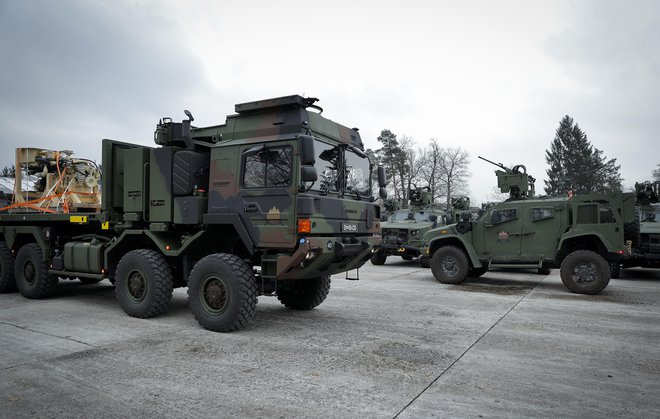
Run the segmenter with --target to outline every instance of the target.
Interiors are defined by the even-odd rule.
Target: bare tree
[[[439,191],[439,182],[440,162],[442,158],[443,150],[439,145],[436,138],[432,138],[428,147],[420,151],[419,171],[419,175],[429,186],[432,196],[430,201],[434,203],[444,196],[444,191]]]
[[[443,190],[446,201],[446,208],[451,209],[451,200],[455,195],[468,192],[467,180],[470,174],[468,167],[470,161],[468,152],[459,147],[451,147],[443,149],[440,161],[438,181]]]

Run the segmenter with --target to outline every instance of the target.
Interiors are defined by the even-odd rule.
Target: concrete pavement
[[[32,302],[16,294],[0,294],[0,417],[206,417],[239,416],[262,417],[550,417],[660,417],[660,271],[629,270],[598,296],[573,295],[562,286],[557,270],[545,278],[531,271],[493,271],[458,286],[436,283],[429,270],[391,257],[385,266],[366,265],[360,272],[361,281],[345,281],[342,274],[334,277],[329,298],[316,309],[304,313],[285,309],[274,297],[260,297],[256,316],[245,329],[225,335],[202,330],[188,310],[185,289],[176,290],[169,313],[146,321],[125,316],[115,301],[113,287],[107,282],[85,286],[75,281],[62,281],[56,297]]]

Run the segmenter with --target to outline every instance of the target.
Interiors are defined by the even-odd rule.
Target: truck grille
[[[384,230],[382,234],[385,241],[392,244],[397,243],[405,243],[408,239],[408,230]]]

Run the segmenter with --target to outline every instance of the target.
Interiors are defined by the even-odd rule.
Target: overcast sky
[[[152,145],[154,126],[161,116],[183,119],[183,109],[191,109],[197,126],[222,124],[235,103],[293,94],[318,97],[325,116],[350,127],[359,127],[366,147],[378,148],[376,138],[382,129],[413,138],[420,148],[436,137],[441,145],[463,147],[471,156],[470,194],[474,204],[488,200],[496,183],[492,166],[476,158],[478,154],[508,165],[525,163],[541,193],[547,166],[543,157],[564,114],[572,116],[594,145],[620,164],[625,187],[649,178],[660,161],[660,1],[344,1],[322,2],[299,1],[96,1],[0,0],[0,165],[13,164],[13,148],[23,146],[74,150],[78,156],[100,160],[100,140],[104,137]]]

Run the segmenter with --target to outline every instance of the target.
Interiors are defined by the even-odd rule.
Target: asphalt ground
[[[260,297],[256,315],[247,327],[230,334],[208,332],[198,325],[187,307],[186,289],[176,289],[169,313],[147,321],[126,316],[115,301],[113,287],[106,281],[91,286],[73,281],[61,281],[57,296],[44,300],[27,300],[18,294],[0,294],[0,418],[35,417],[178,417],[374,417],[378,418],[459,417],[660,417],[660,271],[628,270],[597,297],[572,294],[563,287],[557,271],[542,277],[532,270],[496,270],[460,285],[442,285],[416,263],[390,258],[385,266],[366,265],[360,272],[360,281],[346,281],[343,275],[334,276],[329,298],[313,311],[299,312],[286,309],[273,297]]]

